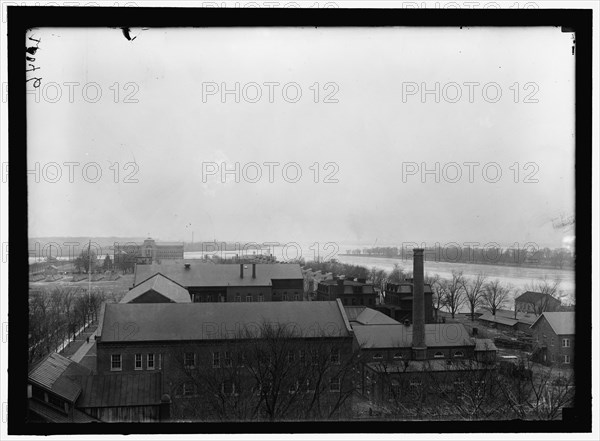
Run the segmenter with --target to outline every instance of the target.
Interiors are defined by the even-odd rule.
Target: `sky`
[[[324,28],[132,29],[128,40],[120,29],[34,29],[28,33],[27,46],[38,46],[27,97],[29,237],[62,236],[151,236],[160,240],[203,240],[328,242],[382,246],[410,242],[432,244],[436,242],[522,244],[529,242],[556,248],[571,243],[573,232],[567,225],[574,214],[574,76],[573,35],[554,27],[528,28]]]

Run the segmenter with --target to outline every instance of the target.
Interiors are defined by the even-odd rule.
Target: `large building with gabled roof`
[[[537,348],[535,352],[535,358],[542,362],[553,364],[559,364],[566,367],[574,365],[575,343],[575,312],[543,312],[531,326],[531,332],[537,344]]]
[[[191,298],[187,289],[178,283],[160,273],[156,273],[140,283],[131,289],[126,294],[121,301],[121,303],[191,303]]]
[[[193,302],[252,302],[285,301],[303,301],[304,282],[302,272],[299,264],[258,264],[254,263],[242,264],[220,264],[208,263],[198,260],[175,260],[159,264],[143,265],[136,265],[134,280],[134,287],[159,273],[165,277],[187,289]]]

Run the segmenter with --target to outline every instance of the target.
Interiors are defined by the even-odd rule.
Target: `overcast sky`
[[[120,29],[35,29],[28,36],[41,40],[30,77],[42,77],[38,95],[28,94],[28,163],[32,172],[39,163],[39,175],[29,174],[29,236],[147,236],[165,240],[194,240],[311,241],[380,245],[408,242],[535,242],[543,246],[561,246],[574,232],[557,226],[561,215],[566,219],[574,214],[574,58],[571,52],[572,35],[557,28],[466,28],[258,29],[132,29],[129,42]],[[232,175],[203,177],[203,163],[240,163],[240,183]],[[96,162],[103,173],[96,183],[82,178],[82,166]],[[282,176],[283,164],[297,162],[303,176],[294,184],[295,169]],[[420,176],[422,162],[432,171],[439,162],[439,183],[433,174]],[[262,165],[262,178],[254,184],[255,168],[243,167],[251,161]],[[222,84],[232,90],[240,83],[239,103],[233,93],[221,97]],[[423,86],[433,90],[439,82],[439,103],[434,93],[421,96]],[[271,184],[266,162],[278,162]],[[68,162],[78,163],[70,183]],[[97,172],[91,164],[86,178],[93,181]],[[51,162],[61,165],[62,175],[57,178]],[[457,178],[452,161],[461,165],[462,177]],[[466,163],[476,163],[472,181]],[[487,163],[496,163],[483,176],[482,169]],[[314,162],[321,171],[315,184]],[[498,167],[503,175],[494,183]],[[302,96],[294,102],[299,87]],[[327,176],[339,182],[324,182]]]

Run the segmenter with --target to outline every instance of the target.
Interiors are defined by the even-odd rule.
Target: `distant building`
[[[320,270],[315,271],[310,268],[303,268],[302,271],[304,279],[304,290],[310,298],[316,297],[316,293],[318,288],[318,284],[323,281],[328,280],[333,280],[333,274],[330,272],[325,273]]]
[[[151,238],[147,238],[141,246],[140,249],[140,255],[138,259],[138,263],[143,263],[148,264],[157,262],[158,264],[164,260],[175,260],[184,258],[184,244],[181,242],[157,242]]]
[[[191,303],[191,298],[188,290],[176,282],[166,277],[159,273],[157,273],[134,287],[124,296],[120,303]]]
[[[383,303],[377,309],[389,316],[400,322],[407,320],[412,320],[413,310],[413,279],[407,279],[400,284],[386,283],[383,290]],[[430,283],[424,283],[424,290],[425,318],[425,323],[435,323],[433,311],[433,294]]]
[[[362,305],[375,307],[378,295],[375,291],[372,283],[367,283],[365,279],[354,279],[338,278],[334,280],[324,280],[318,283],[317,292],[317,300],[322,301],[329,301],[337,299],[341,300],[343,305],[354,306],[358,306]]]
[[[303,301],[303,277],[299,264],[219,264],[207,263],[196,260],[188,261],[172,261],[149,265],[136,265],[134,280],[134,287],[158,273],[187,289],[193,302],[258,302],[281,301]]]
[[[495,328],[501,330],[515,332],[520,331],[530,333],[530,327],[538,317],[533,313],[528,311],[523,312],[521,311],[516,312],[514,311],[498,309],[494,317],[490,311],[476,311],[480,314],[477,320],[485,326]]]
[[[574,364],[575,342],[575,312],[543,312],[531,326],[531,330],[535,340],[538,344],[538,349],[534,354],[539,361],[543,362],[568,366]]]
[[[519,312],[530,312],[539,315],[544,312],[552,312],[559,311],[561,306],[561,301],[557,299],[549,294],[540,293],[538,292],[527,291],[516,298],[515,299],[515,310]]]

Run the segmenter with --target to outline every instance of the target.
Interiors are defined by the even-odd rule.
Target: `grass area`
[[[133,274],[120,275],[115,281],[105,277],[100,280],[92,280],[91,287],[93,291],[104,291],[108,296],[113,298],[118,302],[132,286],[134,277]],[[52,281],[40,280],[35,282],[30,280],[29,285],[30,289],[41,291],[50,291],[55,288],[75,288],[88,289],[88,279],[87,275],[73,275],[73,277],[64,277],[60,280]]]

